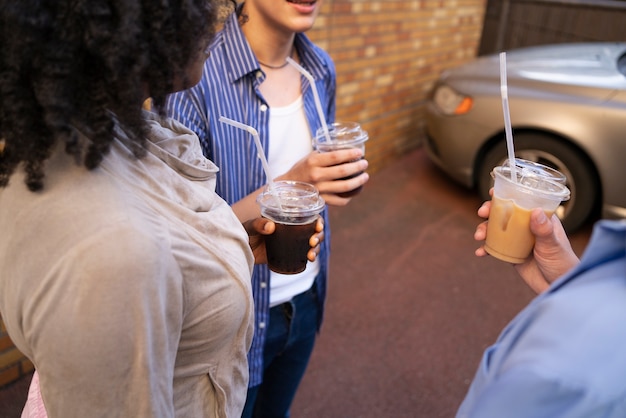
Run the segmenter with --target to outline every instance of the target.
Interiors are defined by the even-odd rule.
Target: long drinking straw
[[[312,75],[305,69],[297,63],[290,57],[287,57],[286,59],[288,63],[295,67],[299,72],[307,78],[310,83],[313,92],[314,98],[315,103],[325,136],[328,142],[331,142],[330,136],[319,96],[319,94],[316,88],[315,81]]]
[[[501,89],[502,104],[503,108],[505,127],[505,132],[509,163],[511,174],[511,180],[516,182],[517,178],[515,168],[515,157],[513,140],[508,101],[508,93],[506,67],[506,52],[501,52],[499,56],[500,58],[500,67]]]
[[[270,173],[268,162],[265,156],[264,150],[262,146],[258,132],[256,129],[250,126],[228,118],[220,115],[219,121],[244,130],[248,132],[253,136],[254,140],[257,150],[258,156],[260,159],[268,181],[268,187],[271,195],[275,196],[280,207],[280,202],[275,192],[273,180]]]

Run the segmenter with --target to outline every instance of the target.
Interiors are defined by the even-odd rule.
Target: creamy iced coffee
[[[533,209],[540,208],[550,217],[562,201],[569,199],[569,191],[566,186],[550,177],[522,170],[515,170],[515,178],[511,176],[511,166],[500,166],[493,169],[493,174],[495,179],[493,199],[488,223],[485,250],[491,255],[501,260],[512,263],[521,263],[530,255],[535,243],[534,237],[530,230],[530,216]]]

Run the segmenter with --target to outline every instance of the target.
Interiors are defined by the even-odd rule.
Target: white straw
[[[255,144],[257,149],[258,157],[261,159],[262,165],[266,175],[270,192],[273,194],[274,186],[273,180],[270,173],[269,167],[260,139],[258,132],[256,129],[250,126],[225,117],[220,115],[219,121],[233,126],[244,130],[248,132],[253,136]]]
[[[328,142],[331,142],[330,136],[319,96],[313,76],[306,70],[292,59],[291,57],[287,57],[286,59],[288,63],[295,67],[299,72],[307,78],[310,83],[313,92],[315,103],[325,136]]]
[[[502,103],[504,116],[506,141],[508,154],[509,163],[511,174],[511,180],[516,182],[517,178],[515,168],[515,157],[513,139],[508,101],[507,75],[506,72],[506,53],[502,52],[500,55],[500,70]]]

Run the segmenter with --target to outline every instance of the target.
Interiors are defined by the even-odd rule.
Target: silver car
[[[571,197],[557,212],[567,230],[572,232],[597,216],[626,217],[626,43],[579,43],[542,46],[506,51],[507,86],[514,146],[516,156],[553,167],[565,174]],[[501,90],[499,55],[495,54],[478,58],[470,63],[444,72],[432,90],[426,112],[426,149],[430,158],[455,180],[470,188],[476,188],[483,199],[488,199],[488,191],[492,184],[490,173],[493,167],[502,163],[507,157]]]

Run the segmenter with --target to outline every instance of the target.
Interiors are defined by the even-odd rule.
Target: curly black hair
[[[27,187],[34,192],[43,187],[45,161],[58,141],[64,141],[66,152],[91,169],[97,167],[113,141],[114,117],[128,131],[136,145],[135,153],[141,157],[141,145],[145,139],[145,121],[140,111],[147,91],[157,111],[161,111],[166,95],[173,90],[173,81],[177,78],[183,80],[186,66],[202,52],[214,34],[219,8],[219,0],[0,0],[0,187],[5,187],[16,168],[24,163]],[[78,139],[77,130],[89,136],[89,143],[83,146]]]

